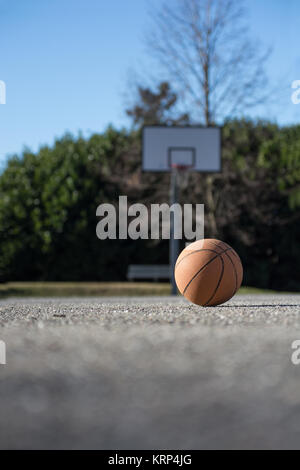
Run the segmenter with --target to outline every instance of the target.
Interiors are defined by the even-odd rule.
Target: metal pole
[[[174,275],[174,271],[177,258],[179,254],[179,240],[174,238],[175,232],[175,226],[176,220],[173,212],[170,216],[170,245],[169,261],[171,269],[171,295],[177,295],[177,288]],[[170,201],[170,206],[178,202],[178,190],[177,173],[176,169],[173,169],[171,175]]]

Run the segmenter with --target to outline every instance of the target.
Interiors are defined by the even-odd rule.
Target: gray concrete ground
[[[186,303],[183,298],[75,299],[11,299],[0,302],[0,339],[7,343],[7,365],[0,365],[0,448],[21,449],[55,448],[140,449],[177,449],[300,448],[300,366],[293,365],[291,343],[300,337],[300,295],[261,296],[237,296],[223,307],[203,308]]]

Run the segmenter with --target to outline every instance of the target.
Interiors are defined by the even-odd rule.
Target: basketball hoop
[[[178,171],[186,171],[191,168],[192,168],[192,165],[188,165],[173,163],[171,166],[171,168],[176,169]]]
[[[177,183],[180,188],[181,189],[185,189],[188,185],[189,174],[192,169],[193,169],[193,165],[188,165],[176,163],[174,163],[170,165],[171,169],[171,173],[174,174]]]
[[[188,189],[189,177],[190,172],[221,172],[221,129],[214,127],[188,126],[146,126],[143,128],[142,139],[143,171],[148,171],[168,172],[171,174],[170,189],[170,206],[180,202],[180,190]],[[172,294],[176,296],[177,290],[174,274],[176,260],[179,254],[179,240],[174,237],[174,222],[175,218],[172,216],[170,228],[170,254],[169,258],[172,271]]]

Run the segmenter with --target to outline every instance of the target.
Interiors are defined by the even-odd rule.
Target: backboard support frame
[[[188,126],[144,126],[142,133],[142,143],[143,157],[142,172],[171,172],[170,189],[170,205],[178,202],[180,185],[179,181],[181,174],[186,174],[190,171],[205,173],[218,173],[222,172],[222,129],[218,127]],[[172,295],[177,295],[177,288],[174,275],[175,264],[179,253],[179,241],[174,237],[175,229],[173,217],[171,220],[171,234],[169,250],[169,262],[172,269]],[[191,162],[172,162],[172,152],[177,151],[192,152]],[[149,129],[154,129],[159,132],[150,132]],[[159,143],[159,135],[161,138],[161,146]],[[158,163],[165,159],[161,165]],[[151,150],[151,138],[153,144]],[[189,142],[188,133],[191,137]]]

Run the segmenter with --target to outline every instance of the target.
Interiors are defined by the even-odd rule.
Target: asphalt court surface
[[[292,342],[300,338],[300,295],[237,296],[228,303],[218,307],[198,307],[188,303],[182,297],[140,298],[115,298],[9,299],[0,301],[0,339],[6,343],[7,364],[0,367],[0,448],[33,449],[95,448],[100,449],[179,449],[300,448],[300,367],[292,364]]]

